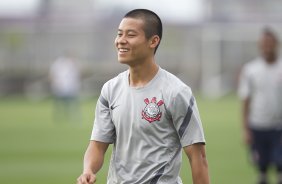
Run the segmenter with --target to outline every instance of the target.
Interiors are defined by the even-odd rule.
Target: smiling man
[[[82,184],[91,184],[96,182],[96,174],[103,165],[104,155],[110,143],[113,144],[113,149],[107,182],[107,184],[183,184],[179,175],[182,160],[181,153],[182,148],[188,157],[190,162],[194,184],[209,184],[208,167],[205,150],[205,141],[203,129],[195,99],[190,88],[173,75],[161,68],[156,64],[154,56],[162,38],[162,24],[160,18],[154,12],[144,9],[138,9],[130,11],[126,14],[119,25],[118,32],[115,42],[119,62],[128,65],[129,69],[104,84],[96,107],[95,120],[90,142],[84,157],[84,167],[82,175],[77,179],[77,183]]]

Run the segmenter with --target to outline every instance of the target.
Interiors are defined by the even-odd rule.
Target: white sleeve
[[[240,98],[240,99],[244,100],[250,96],[251,90],[251,82],[250,75],[248,71],[248,67],[245,66],[242,70],[241,74],[240,74],[238,90],[238,95]]]
[[[112,121],[110,113],[109,104],[108,100],[107,99],[103,93],[104,89],[104,86],[101,93],[101,94],[97,102],[95,114],[95,117],[94,124],[91,136],[91,140],[93,140],[108,143],[113,143],[115,140],[115,127]]]
[[[174,125],[176,129],[182,146],[183,147],[197,143],[205,143],[205,140],[204,133],[200,117],[195,98],[194,97],[190,88],[189,87],[185,87],[184,89],[179,92],[173,100],[172,105],[170,110],[173,122]]]

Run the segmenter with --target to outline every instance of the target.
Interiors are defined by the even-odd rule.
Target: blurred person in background
[[[80,121],[79,99],[80,83],[80,70],[76,60],[72,55],[72,52],[66,51],[63,56],[61,56],[54,61],[50,68],[49,77],[50,79],[52,92],[54,96],[54,117],[55,121]]]
[[[160,18],[153,11],[142,9],[136,9],[127,13],[122,20],[119,26],[115,43],[118,55],[118,61],[129,66],[129,69],[104,84],[99,98],[97,102],[94,125],[90,142],[85,154],[83,172],[77,180],[78,184],[91,184],[95,182],[97,173],[103,165],[105,152],[107,151],[109,144],[113,144],[112,160],[110,164],[107,183],[110,184],[116,183],[139,184],[143,183],[150,184],[164,183],[167,184],[182,184],[179,174],[182,158],[182,148],[189,159],[192,172],[193,184],[209,184],[208,165],[205,150],[205,141],[203,129],[195,99],[190,88],[176,77],[158,66],[155,61],[155,53],[160,43],[162,35],[162,24]]]
[[[267,172],[272,164],[276,167],[278,184],[282,184],[282,61],[278,54],[279,41],[275,33],[267,27],[263,32],[259,41],[259,47],[261,54],[261,56],[254,60],[246,64],[243,68],[240,78],[239,91],[238,89],[239,95],[242,100],[242,114],[243,126],[244,140],[251,150],[253,160],[254,160],[259,173],[258,184],[269,184]]]

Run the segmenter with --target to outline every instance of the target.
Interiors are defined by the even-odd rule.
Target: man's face
[[[262,56],[268,61],[272,61],[276,59],[277,51],[277,42],[272,36],[268,35],[263,35],[263,36],[260,41],[260,48]]]
[[[147,58],[152,55],[153,51],[153,49],[155,49],[150,47],[150,39],[145,38],[145,33],[143,28],[144,24],[143,20],[141,19],[128,18],[124,18],[121,22],[119,26],[117,36],[115,40],[115,45],[117,49],[118,56],[118,60],[120,63],[127,64],[131,66],[138,64],[143,61]]]

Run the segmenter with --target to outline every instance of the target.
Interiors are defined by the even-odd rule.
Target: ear
[[[149,44],[150,44],[150,48],[155,48],[159,45],[160,41],[160,39],[158,35],[155,35],[151,37]]]

